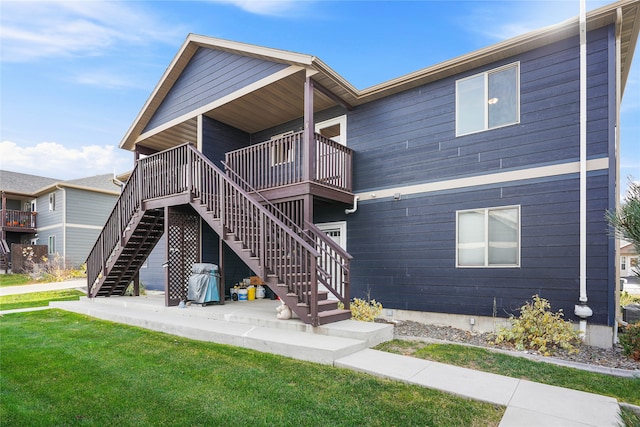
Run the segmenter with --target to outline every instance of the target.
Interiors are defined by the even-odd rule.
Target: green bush
[[[355,320],[370,322],[373,322],[378,315],[382,312],[383,306],[374,299],[364,300],[365,299],[354,298],[351,303],[350,306],[352,317]],[[341,303],[339,303],[339,308],[343,309],[344,305]]]
[[[636,322],[626,326],[623,333],[619,335],[619,341],[623,348],[625,355],[630,357],[636,360],[640,361],[640,322]]]
[[[630,294],[626,291],[623,291],[620,296],[620,306],[622,307],[626,306],[630,304],[636,304],[640,303],[640,296]]]
[[[546,356],[550,355],[554,349],[562,348],[572,353],[578,352],[575,346],[580,343],[579,333],[575,330],[570,322],[563,320],[564,315],[560,309],[556,314],[550,311],[551,306],[547,300],[534,295],[533,302],[528,301],[520,309],[520,317],[511,316],[511,328],[502,328],[497,335],[495,343],[507,342],[511,343],[519,350],[529,349],[538,351]]]

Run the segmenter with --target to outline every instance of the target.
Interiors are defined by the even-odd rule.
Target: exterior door
[[[320,223],[315,225],[336,243],[342,248],[346,251],[346,221],[339,221],[341,222]],[[330,291],[328,294],[328,299],[333,300],[338,300]],[[325,286],[321,284],[318,285],[319,290],[327,290]],[[342,278],[333,278],[334,281],[342,280]],[[336,283],[334,286],[338,285]]]

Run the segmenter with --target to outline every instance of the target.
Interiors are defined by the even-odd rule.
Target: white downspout
[[[587,100],[587,66],[586,25],[586,9],[585,0],[580,0],[579,34],[580,38],[580,122],[579,130],[580,158],[580,210],[579,214],[580,224],[580,269],[579,276],[580,289],[579,304],[574,306],[574,314],[580,318],[580,331],[583,341],[586,337],[587,327],[587,320],[593,313],[587,304],[587,229],[586,231],[587,190],[587,108],[586,104]]]
[[[349,209],[345,209],[345,214],[351,214],[356,212],[358,208],[358,204],[359,196],[355,196],[354,199],[354,201],[353,208]]]
[[[56,184],[55,188],[62,191],[62,225],[63,223],[62,236],[63,241],[62,244],[62,258],[66,260],[66,249],[67,237],[66,230],[67,226],[66,213],[66,192],[64,187],[60,187],[59,184]]]

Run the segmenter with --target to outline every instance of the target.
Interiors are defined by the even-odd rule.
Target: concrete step
[[[315,327],[304,323],[296,317],[288,320],[281,320],[276,318],[276,308],[282,303],[278,300],[260,299],[245,302],[233,301],[226,301],[224,305],[209,305],[205,307],[195,304],[183,309],[176,307],[165,307],[163,294],[152,294],[138,297],[114,296],[108,298],[100,297],[94,299],[84,298],[80,299],[88,301],[95,305],[109,305],[127,307],[138,310],[148,310],[163,313],[170,315],[177,313],[184,316],[202,319],[220,320],[257,326],[303,332],[361,340],[367,343],[368,348],[393,339],[393,326],[388,324],[355,321],[351,319]]]
[[[51,302],[51,307],[57,308],[102,319],[131,325],[194,339],[238,346],[324,364],[332,364],[335,360],[393,338],[392,326],[351,320],[314,328],[297,319],[280,320],[275,317],[279,301],[263,300],[230,303],[203,307],[193,304],[185,308],[164,306],[164,296],[156,297],[134,297],[84,298],[79,301]]]

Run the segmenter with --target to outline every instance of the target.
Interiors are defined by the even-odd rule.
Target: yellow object
[[[254,286],[250,286],[247,288],[248,296],[248,300],[255,300],[256,296],[256,289]]]

